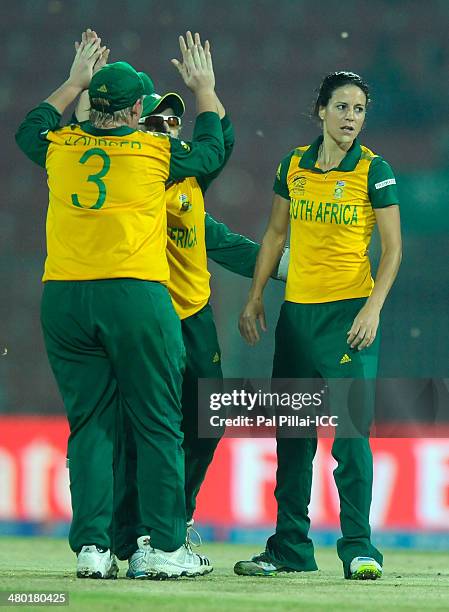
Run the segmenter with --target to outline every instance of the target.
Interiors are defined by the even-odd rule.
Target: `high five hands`
[[[189,30],[185,37],[179,36],[179,42],[182,58],[182,62],[176,59],[171,60],[172,64],[176,67],[182,78],[186,86],[194,93],[198,93],[203,90],[208,91],[213,91],[215,86],[215,79],[209,41],[206,41],[203,48],[199,34],[195,33],[194,38]]]
[[[75,42],[76,53],[71,67],[69,79],[70,83],[84,90],[88,88],[93,74],[97,70],[105,65],[110,51],[105,46],[101,46],[101,40],[94,31],[87,29],[82,35],[81,43]]]
[[[87,45],[98,40],[101,44],[101,39],[96,32],[89,28],[82,33],[81,39],[81,43],[75,41],[75,49],[77,52],[81,44]],[[104,50],[98,58],[93,68],[93,75],[99,70],[106,65],[109,57],[110,49],[105,47],[103,47]]]

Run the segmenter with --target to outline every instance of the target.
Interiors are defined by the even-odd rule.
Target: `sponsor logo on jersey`
[[[376,190],[378,190],[390,185],[394,185],[397,183],[396,182],[395,178],[391,178],[377,183],[375,185]]]
[[[220,361],[220,357],[218,353],[219,352],[216,352],[212,360],[213,363],[218,363]]]
[[[340,360],[339,364],[344,364],[348,363],[352,361],[350,357],[347,353],[345,353]]]

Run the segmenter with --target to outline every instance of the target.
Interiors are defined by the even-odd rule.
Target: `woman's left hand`
[[[372,306],[366,303],[356,316],[348,333],[347,343],[353,348],[357,348],[359,351],[370,346],[374,342],[379,324],[380,308],[376,306]]]

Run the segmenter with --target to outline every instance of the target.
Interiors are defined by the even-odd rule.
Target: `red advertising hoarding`
[[[55,521],[70,520],[70,498],[65,460],[68,429],[64,417],[0,417],[0,521]],[[431,530],[449,530],[449,438],[378,439],[371,440],[375,474],[371,519],[373,527],[378,529]],[[199,497],[195,517],[198,522],[221,526],[258,527],[274,525],[276,509],[273,493],[276,467],[275,439],[233,439],[227,438],[221,442]],[[335,463],[330,453],[331,439],[320,439],[314,466],[314,480],[310,512],[314,528],[332,529],[338,526],[339,503],[332,473]]]

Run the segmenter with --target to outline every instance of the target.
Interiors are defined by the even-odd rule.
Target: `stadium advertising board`
[[[52,522],[70,520],[71,509],[66,463],[67,423],[63,417],[29,417],[0,417],[0,521],[15,521]],[[371,441],[374,458],[375,475],[371,518],[374,529],[438,531],[449,531],[449,438],[416,438],[386,439],[376,438]],[[273,495],[276,464],[275,439],[225,438],[220,444],[199,497],[195,518],[199,523],[227,527],[265,527],[275,524],[276,507]],[[315,463],[315,472],[310,512],[315,529],[333,529],[338,527],[339,502],[332,474],[335,464],[330,452],[331,439],[320,439]]]

